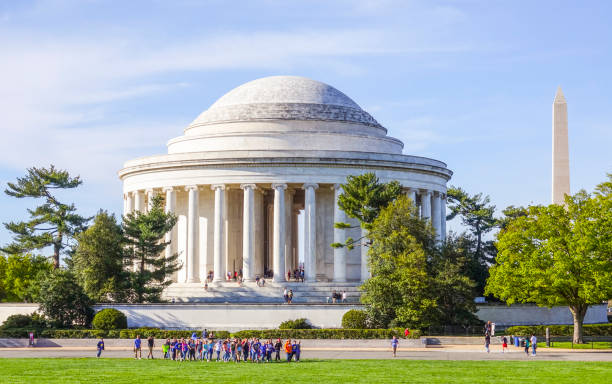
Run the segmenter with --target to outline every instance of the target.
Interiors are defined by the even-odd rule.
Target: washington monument
[[[568,126],[567,103],[560,86],[559,86],[554,99],[553,106],[552,166],[552,203],[564,205],[564,195],[570,195],[569,159],[568,138]]]

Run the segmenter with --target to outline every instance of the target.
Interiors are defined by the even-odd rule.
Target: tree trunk
[[[576,306],[570,306],[569,308],[572,314],[573,318],[574,327],[573,336],[573,344],[583,344],[583,322],[589,305],[578,305]]]
[[[60,251],[61,237],[59,240],[54,243],[53,265],[54,270],[55,269],[58,269],[60,264]]]

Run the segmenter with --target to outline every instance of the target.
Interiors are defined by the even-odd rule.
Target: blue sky
[[[557,86],[561,85],[568,101],[572,192],[582,188],[590,190],[612,171],[612,22],[612,2],[602,1],[236,1],[0,1],[0,181],[2,187],[24,173],[27,167],[54,164],[82,177],[86,183],[78,190],[61,196],[76,203],[83,215],[93,215],[100,207],[120,214],[122,207],[121,185],[116,173],[125,161],[135,157],[164,153],[167,140],[180,135],[185,126],[224,93],[248,80],[271,75],[285,74],[305,76],[331,84],[348,95],[405,143],[404,153],[443,159],[455,173],[450,184],[490,195],[497,207],[550,202],[551,154],[551,106]],[[31,203],[0,195],[0,221],[20,220]],[[7,232],[0,228],[0,244],[10,240]]]

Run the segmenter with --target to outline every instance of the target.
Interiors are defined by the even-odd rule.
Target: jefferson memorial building
[[[273,275],[273,283],[285,283],[288,272],[303,266],[306,283],[356,285],[368,277],[366,257],[367,247],[333,249],[330,244],[344,241],[348,236],[358,240],[362,235],[357,221],[346,217],[336,202],[347,177],[373,171],[383,182],[395,180],[400,182],[406,194],[416,202],[421,216],[430,219],[439,239],[445,237],[446,185],[452,174],[445,164],[438,160],[402,154],[403,142],[386,134],[387,130],[351,99],[332,86],[302,77],[274,76],[251,81],[226,93],[185,128],[183,134],[168,141],[168,153],[130,160],[118,174],[123,183],[124,213],[146,211],[155,194],[164,195],[166,210],[177,215],[178,223],[165,239],[171,242],[166,251],[167,255],[178,253],[182,267],[173,278],[176,286],[201,286],[211,270],[214,284],[222,286],[228,272],[241,272],[245,282],[254,281],[256,276]],[[342,221],[354,224],[354,229],[334,229],[334,223]],[[298,223],[299,214],[303,215],[303,225]]]

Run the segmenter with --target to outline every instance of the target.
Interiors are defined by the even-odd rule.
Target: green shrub
[[[37,313],[33,313],[29,315],[18,314],[12,315],[7,318],[0,327],[0,329],[19,328],[43,329],[47,326],[46,322],[43,316],[42,316]]]
[[[116,309],[112,308],[101,309],[93,318],[92,325],[94,329],[102,330],[119,329],[123,329],[127,328],[127,317],[120,311]]]
[[[550,336],[573,336],[573,325],[540,325],[538,326],[518,326],[510,327],[505,330],[505,335],[529,335],[534,334],[538,336],[545,336],[546,332],[546,328],[550,328]],[[583,334],[586,336],[612,336],[612,324],[589,324],[583,326]]]
[[[244,330],[232,334],[233,337],[244,338],[274,339],[278,338],[287,339],[389,339],[396,335],[399,338],[404,338],[404,329],[394,328],[396,329],[289,329],[267,330]],[[417,330],[412,330],[408,338],[417,339],[421,336],[421,332]]]
[[[298,318],[300,319],[293,320],[289,320],[285,321],[280,324],[279,329],[287,330],[302,329],[313,329],[312,325],[309,324],[307,320],[303,318]]]
[[[367,315],[365,311],[359,310],[351,309],[344,314],[342,320],[342,327],[346,329],[364,329],[368,327],[366,323],[367,319]]]

